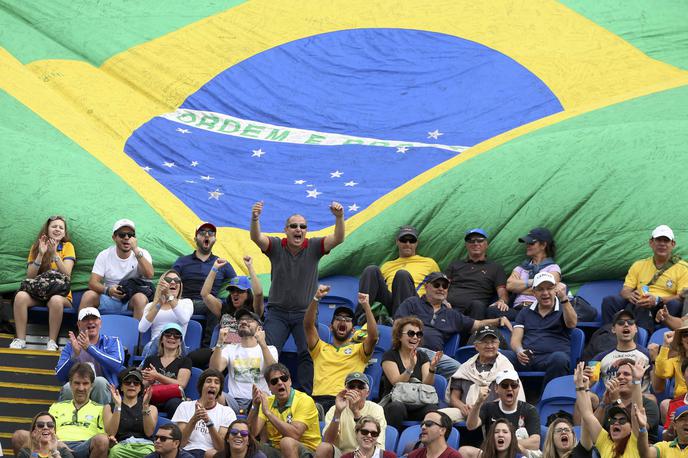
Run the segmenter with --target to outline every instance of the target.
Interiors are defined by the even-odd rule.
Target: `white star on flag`
[[[407,152],[409,148],[405,146],[399,146],[401,147],[397,147],[397,153],[401,153],[403,154]]]
[[[307,190],[307,198],[317,198],[318,195],[322,194],[322,192],[318,192],[317,189],[312,189],[314,190]]]
[[[216,190],[211,192],[209,192],[209,199],[212,199],[219,200],[219,197],[224,194],[220,192],[219,193],[219,188],[216,188]]]
[[[352,187],[357,185],[359,183],[352,181],[348,181],[350,182],[346,182],[345,185],[347,187]]]
[[[215,178],[213,177],[212,177],[208,175],[209,176],[201,176],[201,179],[207,181],[213,180]]]
[[[262,157],[265,153],[262,149],[252,150],[252,157]]]
[[[177,128],[176,131],[183,134],[187,134],[191,132],[190,131],[186,129],[181,128]]]
[[[443,133],[436,129],[434,131],[428,132],[428,138],[438,139],[439,137],[439,136],[443,135]]]
[[[352,205],[348,206],[348,211],[353,212],[354,212],[358,211],[359,207],[355,203]]]
[[[330,172],[331,178],[338,178],[342,176],[343,174],[344,173],[337,170],[334,172]]]
[[[307,181],[300,179],[299,180],[295,180],[294,183],[295,184],[300,185],[305,183]]]
[[[192,161],[190,165],[191,167],[195,167],[198,166],[199,162],[197,161]]]
[[[147,166],[143,167],[142,166],[142,170],[146,171],[144,172],[149,172],[151,169],[151,167]]]
[[[191,183],[189,184],[197,183],[193,180],[185,180],[186,183]]]
[[[175,167],[175,163],[173,162],[164,162],[163,164],[165,167],[169,167],[170,168]]]

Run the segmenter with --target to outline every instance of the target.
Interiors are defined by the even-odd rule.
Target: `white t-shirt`
[[[188,323],[193,313],[194,306],[191,299],[179,299],[175,308],[171,309],[160,309],[157,313],[152,322],[147,320],[146,316],[150,309],[155,306],[152,302],[147,304],[144,309],[143,316],[138,326],[139,332],[144,333],[150,328],[151,330],[151,341],[159,335],[162,328],[167,324],[173,322],[179,324],[182,329],[182,333],[185,337]]]
[[[199,420],[189,438],[189,441],[184,448],[186,450],[208,450],[213,448],[213,443],[204,420]],[[217,403],[214,408],[207,411],[209,418],[214,424],[214,428],[217,430],[222,427],[228,427],[236,418],[234,411],[229,407]],[[177,408],[171,421],[175,423],[188,423],[195,411],[196,401],[184,401]]]
[[[131,274],[130,272],[138,268],[138,261],[133,251],[130,251],[128,259],[122,259],[117,255],[116,246],[112,246],[99,253],[93,265],[92,272],[104,278],[105,287],[110,287],[119,284],[120,280],[128,274],[133,278],[141,277],[139,273]],[[146,249],[139,248],[147,260],[152,264],[152,257]]]
[[[243,347],[239,344],[229,344],[222,351],[222,357],[228,361],[228,378],[227,382],[228,392],[233,398],[248,399],[252,399],[252,385],[255,383],[265,393],[270,394],[269,389],[262,373],[265,366],[262,351],[259,345],[252,347]],[[275,361],[278,361],[278,353],[275,346],[269,345],[268,348]]]

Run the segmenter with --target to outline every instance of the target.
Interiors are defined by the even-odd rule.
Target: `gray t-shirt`
[[[271,261],[271,284],[268,301],[268,306],[287,311],[305,312],[317,289],[318,283],[318,263],[320,258],[326,254],[324,250],[324,237],[312,238],[304,240],[303,248],[295,255],[290,252],[286,245],[286,239],[283,240],[277,237],[269,237],[269,244],[265,253]]]

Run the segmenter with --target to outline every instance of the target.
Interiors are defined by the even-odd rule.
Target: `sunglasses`
[[[628,423],[630,421],[625,417],[615,417],[610,419],[610,424],[613,424],[618,423],[619,425],[623,425]]]
[[[484,242],[485,242],[486,239],[484,238],[473,238],[466,241],[467,244],[480,244]]]
[[[232,428],[232,429],[229,430],[229,434],[232,436],[240,436],[244,438],[245,438],[249,436],[249,431],[247,430],[241,430]]]
[[[413,237],[403,237],[399,239],[400,244],[401,243],[409,243],[413,244],[417,242],[417,239]]]
[[[506,381],[502,382],[498,385],[503,389],[508,389],[509,387],[513,389],[517,389],[520,385],[519,386],[519,382],[511,382]]]
[[[171,277],[167,276],[162,278],[164,279],[163,280],[168,283],[174,283],[181,284],[181,279],[178,277]]]
[[[119,238],[123,239],[127,238],[131,238],[135,237],[135,232],[119,232],[116,234]]]
[[[276,386],[278,382],[281,381],[285,383],[289,380],[289,376],[285,374],[284,375],[270,379],[270,384],[274,386],[275,384]]]
[[[55,428],[55,423],[51,421],[46,421],[48,422],[42,421],[36,421],[35,425],[35,429],[42,429],[47,428],[51,429]]]
[[[170,436],[155,435],[154,437],[154,441],[158,441],[158,440],[163,443],[164,443],[168,440],[175,440]]]
[[[217,233],[215,231],[203,229],[204,230],[200,230],[197,232],[197,236],[199,234],[203,236],[213,236]]]
[[[132,385],[137,386],[141,385],[141,382],[139,380],[131,378],[127,379],[122,382],[124,385]]]
[[[175,333],[163,333],[163,337],[171,338],[175,340],[177,340],[181,339],[181,334]]]
[[[621,326],[626,325],[631,326],[636,324],[636,321],[633,319],[620,319],[616,321],[615,320],[615,325]]]
[[[432,286],[437,289],[448,289],[448,285],[449,286],[447,282],[438,281],[430,283]]]
[[[379,431],[373,431],[365,429],[360,429],[359,431],[363,436],[367,436],[369,435],[375,438],[376,438],[380,435]]]
[[[294,229],[299,228],[303,230],[307,229],[307,224],[304,224],[290,223],[288,227],[292,229]]]
[[[347,385],[348,390],[349,389],[363,390],[367,389],[367,385],[361,382],[352,382]]]
[[[426,420],[422,422],[421,421],[421,426],[423,426],[427,428],[434,426],[442,427],[442,425],[441,424],[431,420]]]
[[[424,334],[423,331],[418,331],[408,330],[406,333],[407,336],[411,338],[418,337],[418,338],[422,338]]]

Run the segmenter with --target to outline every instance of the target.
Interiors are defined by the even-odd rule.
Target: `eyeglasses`
[[[181,284],[181,279],[178,277],[163,277],[163,280],[168,283],[174,283]]]
[[[414,244],[417,242],[417,238],[413,237],[401,237],[399,240],[400,243],[407,243]]]
[[[131,238],[135,237],[135,232],[118,232],[117,235],[119,238],[123,239],[127,238]]]
[[[177,340],[181,339],[181,334],[175,333],[163,333],[163,337],[170,338]]]
[[[407,336],[411,338],[418,337],[418,338],[422,338],[424,334],[423,331],[418,331],[408,330],[406,333]]]
[[[51,429],[55,428],[55,423],[51,421],[46,421],[48,422],[42,421],[36,421],[35,426],[36,429],[42,429],[47,428]]]
[[[131,378],[124,380],[122,383],[126,385],[132,385],[137,386],[141,385],[141,382],[139,380],[132,378]]]
[[[520,386],[518,382],[514,382],[504,381],[499,384],[499,386],[503,389],[508,389],[509,387],[513,389],[517,389]]]
[[[197,232],[197,236],[199,234],[203,236],[213,236],[217,233],[215,231],[203,229]]]
[[[449,283],[439,281],[431,283],[432,286],[437,289],[448,289],[448,284]]]
[[[443,427],[441,424],[431,420],[426,420],[422,422],[421,421],[421,426],[423,426],[427,428],[429,428],[433,426]]]
[[[347,385],[348,390],[349,389],[363,390],[367,389],[367,385],[361,382],[352,382]]]
[[[281,376],[272,378],[271,380],[270,378],[270,384],[274,386],[275,385],[277,385],[278,381],[281,381],[285,383],[289,380],[289,376],[285,374],[284,374]]]
[[[307,224],[303,224],[291,223],[289,224],[289,228],[294,229],[299,228],[303,230],[307,229]]]
[[[616,321],[615,320],[615,325],[621,326],[626,325],[631,326],[636,324],[636,321],[633,319],[620,319]]]
[[[613,424],[618,423],[619,425],[623,425],[628,423],[628,419],[625,417],[614,417],[610,419],[610,424]]]
[[[335,321],[339,321],[352,322],[353,320],[353,318],[349,316],[337,315],[338,316],[334,316],[333,320]]]
[[[558,428],[555,428],[554,431],[556,434],[565,433],[571,433],[571,429],[566,427],[562,427]]]
[[[247,430],[241,430],[232,428],[232,429],[229,430],[229,434],[232,436],[239,436],[239,435],[244,438],[249,436],[249,431]]]
[[[154,441],[158,441],[158,440],[163,443],[164,443],[168,440],[175,440],[170,436],[155,435],[154,437]]]
[[[376,438],[380,435],[379,431],[373,431],[361,428],[359,431],[363,436],[367,436],[369,435],[375,438]]]
[[[486,239],[484,238],[473,238],[465,241],[468,244],[480,244],[486,241]]]

